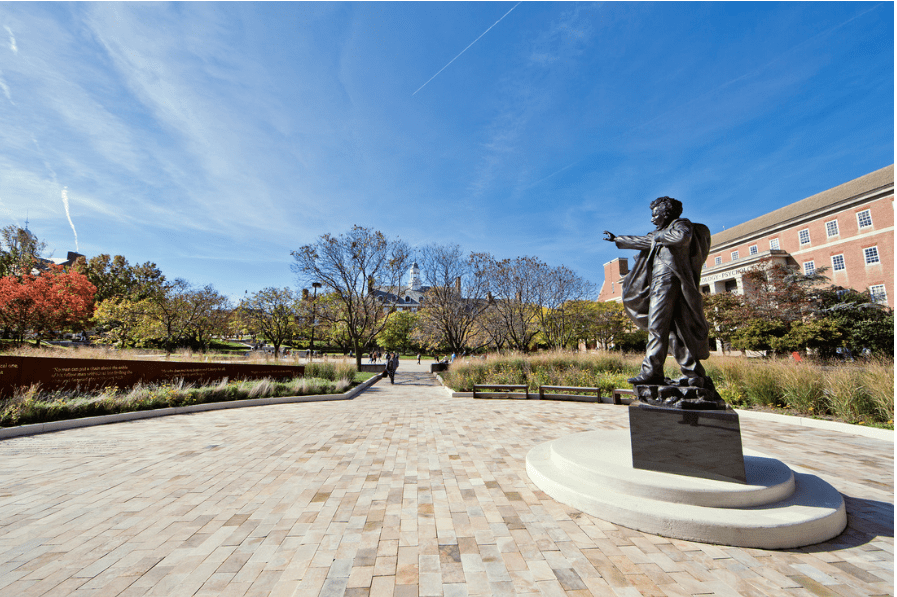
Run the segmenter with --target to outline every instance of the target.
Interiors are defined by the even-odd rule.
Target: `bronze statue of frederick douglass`
[[[709,357],[709,327],[704,315],[699,284],[701,270],[709,252],[711,231],[705,226],[681,217],[683,203],[667,196],[651,201],[652,222],[657,228],[643,236],[622,236],[604,230],[605,240],[614,242],[618,248],[640,250],[633,267],[623,282],[623,303],[628,315],[639,328],[648,331],[647,351],[639,374],[628,381],[634,385],[672,385],[713,388],[700,361]],[[683,377],[675,382],[664,379],[663,366],[669,350],[680,366]]]

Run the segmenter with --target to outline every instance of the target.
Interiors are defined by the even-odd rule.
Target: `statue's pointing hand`
[[[606,230],[602,233],[607,236],[605,236],[604,240],[612,242],[615,241],[616,235]]]

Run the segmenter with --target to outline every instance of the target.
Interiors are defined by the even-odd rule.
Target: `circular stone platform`
[[[775,549],[793,548],[822,542],[837,536],[846,528],[847,520],[843,498],[832,486],[813,475],[794,473],[784,463],[750,450],[744,450],[746,484],[664,473],[633,468],[629,432],[624,430],[579,433],[538,445],[527,454],[527,471],[533,483],[553,498],[601,519],[633,529],[667,537],[733,546]]]

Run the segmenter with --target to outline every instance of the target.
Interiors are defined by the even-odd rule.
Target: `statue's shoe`
[[[631,378],[627,380],[629,384],[636,385],[665,385],[665,378],[661,376],[654,376],[638,375],[638,376]]]

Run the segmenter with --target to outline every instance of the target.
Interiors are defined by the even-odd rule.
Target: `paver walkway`
[[[0,595],[196,596],[438,596],[483,595],[582,596],[693,595],[848,596],[893,594],[893,443],[839,433],[742,419],[743,443],[827,480],[846,496],[850,528],[834,541],[798,550],[778,551],[724,547],[662,538],[622,528],[555,502],[532,484],[525,473],[525,455],[536,444],[575,432],[626,427],[625,407],[548,401],[489,401],[450,397],[423,369],[403,362],[394,386],[382,381],[352,401],[293,404],[208,412],[79,429],[0,442]]]

